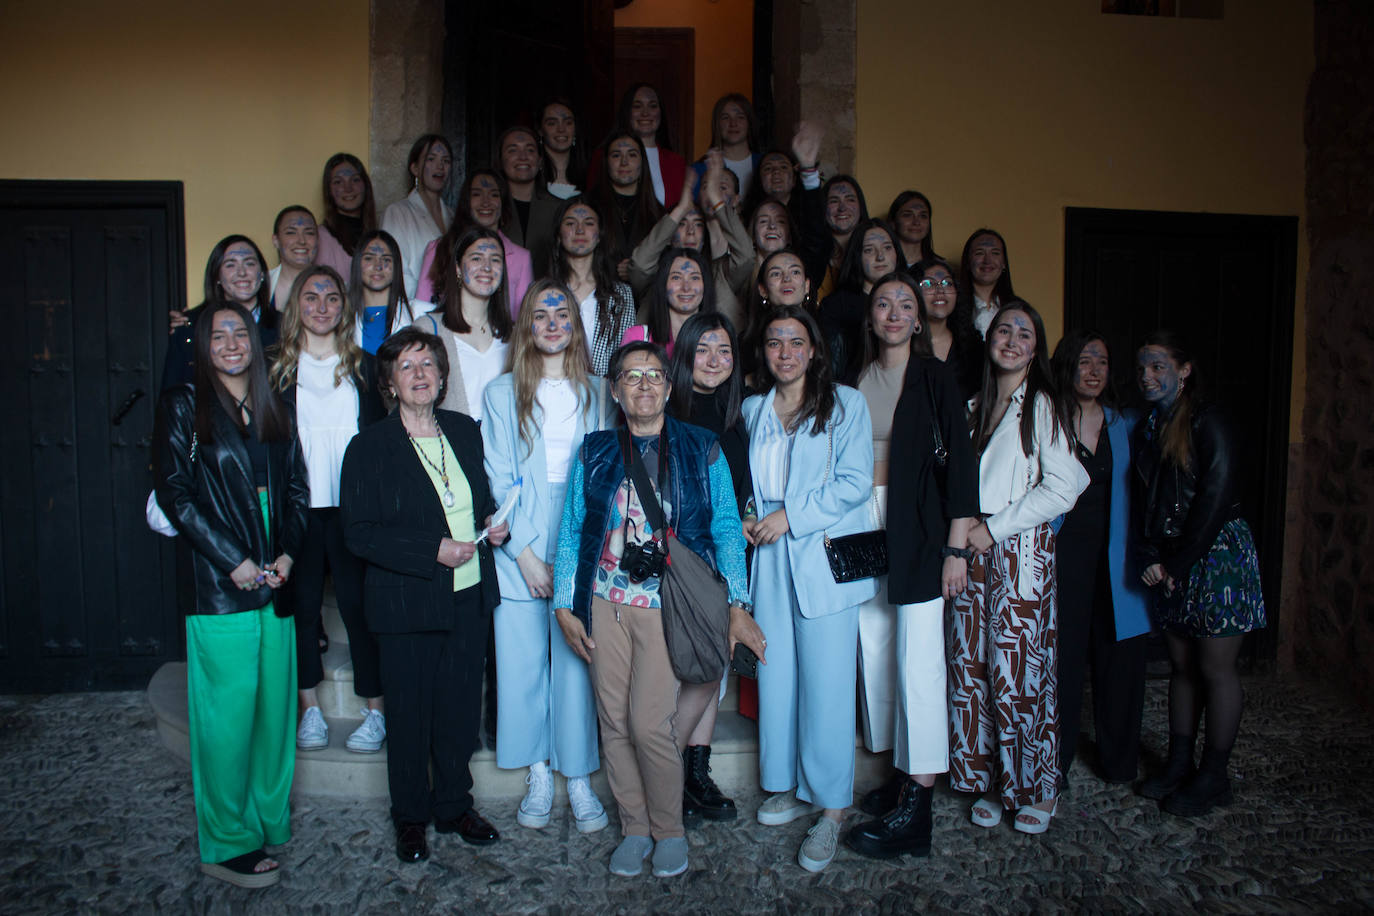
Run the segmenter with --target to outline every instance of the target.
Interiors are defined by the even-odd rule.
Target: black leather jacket
[[[196,597],[195,606],[184,610],[190,614],[224,614],[258,609],[273,601],[277,616],[292,616],[291,587],[241,590],[230,580],[230,573],[247,558],[266,566],[282,554],[298,558],[304,537],[310,501],[306,467],[293,422],[289,440],[269,444],[268,498],[270,513],[270,540],[265,529],[249,456],[238,429],[218,405],[213,420],[213,442],[196,439],[194,462],[191,457],[195,414],[195,392],[190,385],[166,390],[159,405],[154,438],[154,463],[158,504],[191,547]]]
[[[1191,424],[1192,467],[1185,470],[1161,454],[1157,433],[1158,411],[1136,426],[1134,448],[1137,482],[1141,489],[1142,530],[1146,563],[1162,562],[1170,576],[1182,583],[1194,563],[1206,556],[1225,522],[1241,517],[1236,484],[1238,456],[1234,434],[1224,415],[1215,406],[1203,405],[1195,410]]]

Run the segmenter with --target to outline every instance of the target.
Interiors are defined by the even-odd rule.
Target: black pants
[[[454,628],[448,631],[376,635],[381,664],[382,683],[387,700],[388,773],[393,821],[398,824],[456,819],[472,807],[470,759],[477,745],[483,662],[491,619],[481,608],[479,585],[454,594]],[[429,777],[432,762],[433,789]]]
[[[1057,542],[1058,598],[1058,693],[1061,763],[1061,773],[1067,774],[1075,755],[1080,728],[1083,686],[1088,660],[1091,654],[1093,707],[1100,775],[1112,781],[1129,781],[1136,777],[1143,707],[1146,635],[1117,641],[1108,567],[1104,541],[1095,537],[1076,537],[1066,526]]]
[[[361,698],[374,698],[382,695],[377,645],[364,620],[362,597],[365,564],[346,549],[340,512],[337,508],[318,508],[310,510],[306,533],[300,556],[293,567],[297,605],[295,610],[296,626],[297,681],[299,690],[314,688],[324,677],[318,645],[322,626],[321,613],[326,570],[332,575],[338,607],[347,632],[354,673],[354,691]]]

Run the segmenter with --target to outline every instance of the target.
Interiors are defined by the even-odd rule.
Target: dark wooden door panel
[[[166,310],[182,303],[180,185],[152,183],[0,182],[0,319],[9,332],[0,346],[6,417],[0,425],[0,495],[4,503],[0,548],[4,579],[0,597],[0,649],[5,655],[0,690],[43,690],[130,686],[143,682],[159,664],[180,654],[173,544],[147,530],[142,508],[151,484],[150,456],[157,376],[166,346]]]
[[[1296,218],[1069,208],[1066,215],[1065,328],[1094,327],[1103,333],[1112,349],[1114,382],[1129,402],[1138,403],[1134,379],[1134,350],[1149,331],[1166,326],[1183,334],[1197,351],[1209,396],[1225,407],[1241,438],[1245,458],[1240,465],[1242,506],[1256,536],[1270,627],[1250,641],[1256,656],[1271,660],[1276,652],[1286,487],[1296,246]]]

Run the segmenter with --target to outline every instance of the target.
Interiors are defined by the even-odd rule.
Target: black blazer
[[[360,431],[381,420],[387,413],[378,386],[375,356],[364,351],[357,371],[352,377],[358,394],[359,409],[356,428]],[[294,417],[296,405],[296,385],[292,384],[279,394],[291,409]]]
[[[937,359],[911,356],[902,392],[895,408],[891,436],[887,537],[889,549],[889,602],[895,604],[913,604],[934,599],[941,594],[942,549],[947,542],[949,520],[979,515],[978,461],[972,447],[964,399],[950,368]],[[948,457],[944,468],[938,468],[934,455],[934,429],[937,422]],[[932,393],[939,416],[932,415]]]
[[[292,590],[289,586],[275,591],[265,585],[253,590],[239,590],[229,574],[247,558],[265,566],[283,554],[299,559],[311,499],[303,455],[293,422],[289,439],[269,444],[268,493],[270,516],[270,542],[264,526],[250,459],[241,434],[217,401],[213,419],[213,442],[196,441],[194,463],[191,458],[195,417],[195,392],[191,386],[181,386],[165,392],[159,405],[154,436],[157,499],[161,509],[190,544],[197,605],[186,613],[215,614],[255,610],[272,601],[278,617],[292,616]]]
[[[453,570],[437,561],[438,545],[449,533],[442,504],[425,469],[408,438],[398,411],[355,435],[345,454],[341,480],[340,507],[348,549],[367,562],[363,606],[370,631],[379,633],[404,633],[451,630],[454,625]],[[470,488],[478,526],[497,509],[485,472],[482,442],[476,422],[463,414],[437,409],[436,420],[452,446]],[[486,542],[479,545],[481,608],[489,614],[501,600],[491,548]]]

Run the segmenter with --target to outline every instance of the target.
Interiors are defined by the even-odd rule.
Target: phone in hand
[[[731,671],[741,676],[753,678],[757,678],[758,657],[752,650],[742,642],[738,642],[735,647],[730,666]]]

